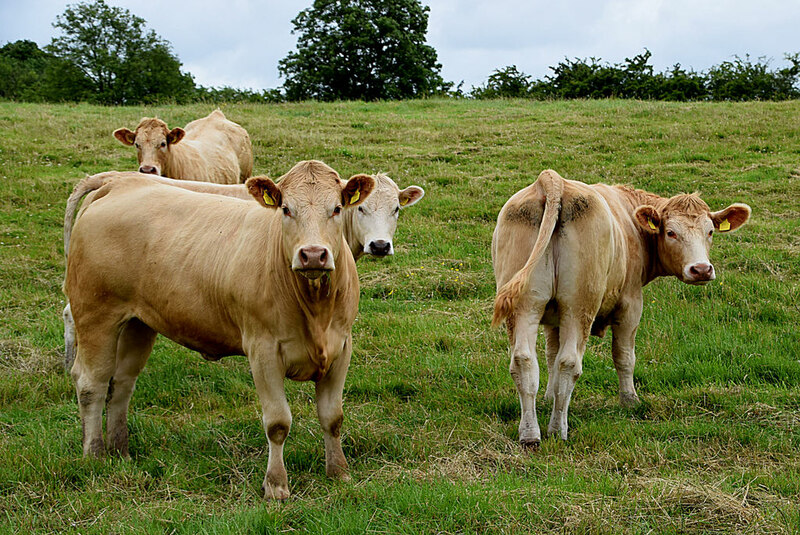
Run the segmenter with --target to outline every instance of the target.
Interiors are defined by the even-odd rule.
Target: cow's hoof
[[[521,438],[520,443],[523,449],[527,451],[534,452],[539,450],[541,442],[539,439],[530,439],[522,440]]]
[[[639,398],[635,393],[632,394],[628,393],[620,393],[619,398],[621,406],[627,408],[631,408],[639,406],[641,402]]]
[[[327,467],[326,468],[326,474],[329,478],[347,482],[351,480],[351,476],[350,476],[346,467],[342,467],[337,465],[332,465]]]
[[[264,500],[275,500],[282,501],[288,499],[290,495],[288,488],[281,485],[267,484],[269,485],[262,485],[262,489],[264,496]]]

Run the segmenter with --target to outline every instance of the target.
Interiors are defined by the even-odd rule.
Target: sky
[[[650,62],[659,73],[677,63],[700,72],[737,56],[770,59],[772,68],[785,67],[784,54],[800,52],[800,0],[421,0],[430,8],[427,42],[436,49],[444,80],[463,83],[464,90],[484,84],[492,71],[514,64],[519,70],[539,80],[551,72],[548,68],[567,58],[597,58],[614,65],[647,49],[653,54]],[[311,6],[314,0],[106,0],[109,5],[125,8],[147,21],[147,27],[172,44],[173,51],[198,84],[209,87],[225,86],[259,90],[282,86],[277,68],[278,62],[296,47],[291,21],[300,11]],[[25,38],[45,47],[57,33],[51,23],[74,1],[46,0],[0,0],[0,45]]]

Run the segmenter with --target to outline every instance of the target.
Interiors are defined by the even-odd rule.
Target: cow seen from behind
[[[590,185],[562,178],[553,170],[542,171],[536,182],[513,195],[500,210],[492,242],[492,256],[497,288],[492,325],[506,322],[510,346],[510,372],[518,391],[521,407],[519,438],[523,445],[537,447],[542,437],[536,416],[536,396],[539,386],[539,370],[536,352],[537,328],[543,325],[548,376],[545,398],[554,402],[547,432],[567,440],[567,414],[574,387],[582,372],[582,360],[589,334],[603,336],[609,326],[612,331],[612,358],[618,375],[620,401],[625,406],[639,403],[633,382],[635,337],[643,309],[642,287],[660,276],[674,276],[687,284],[704,284],[715,279],[716,272],[708,257],[714,232],[733,232],[748,221],[751,211],[747,205],[737,203],[715,213],[695,194],[666,198],[624,186]]]

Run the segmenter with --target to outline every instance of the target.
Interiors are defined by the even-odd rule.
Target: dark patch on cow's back
[[[592,211],[594,204],[594,200],[591,198],[580,194],[562,204],[561,219],[562,224],[578,220],[588,215]]]
[[[539,226],[543,217],[544,205],[544,201],[534,200],[527,200],[518,204],[513,204],[508,207],[504,214],[504,219],[508,222],[515,223],[537,227]]]

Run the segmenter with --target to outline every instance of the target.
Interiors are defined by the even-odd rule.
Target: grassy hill
[[[294,421],[284,452],[293,498],[282,504],[262,502],[259,489],[266,469],[266,441],[246,358],[233,356],[213,364],[161,338],[140,378],[131,405],[131,461],[82,459],[80,422],[72,380],[62,370],[63,255],[61,238],[64,204],[74,184],[87,173],[136,169],[135,153],[110,136],[115,127],[134,127],[143,115],[157,115],[176,127],[211,112],[210,106],[104,108],[85,105],[0,104],[0,532],[169,533],[313,532],[484,533],[790,533],[800,529],[800,140],[800,102],[684,104],[623,101],[558,102],[433,100],[408,102],[225,106],[224,113],[247,129],[253,141],[256,173],[278,178],[300,159],[322,159],[346,178],[356,173],[385,171],[401,185],[424,186],[427,197],[401,215],[393,259],[359,261],[361,304],[354,330],[355,350],[345,390],[344,448],[354,481],[338,483],[324,477],[324,450],[313,399],[313,384],[285,383]],[[643,404],[634,410],[619,407],[609,337],[591,340],[570,409],[570,441],[545,440],[537,453],[523,452],[517,444],[518,398],[509,373],[505,332],[489,328],[494,285],[489,249],[497,212],[510,195],[530,183],[547,167],[573,180],[627,184],[663,195],[699,190],[713,211],[739,201],[753,207],[752,222],[733,235],[717,235],[711,256],[719,277],[706,287],[691,287],[666,278],[645,288],[645,308],[638,334],[635,382]],[[542,382],[538,417],[545,430],[551,405],[543,401],[546,373],[541,342]]]

